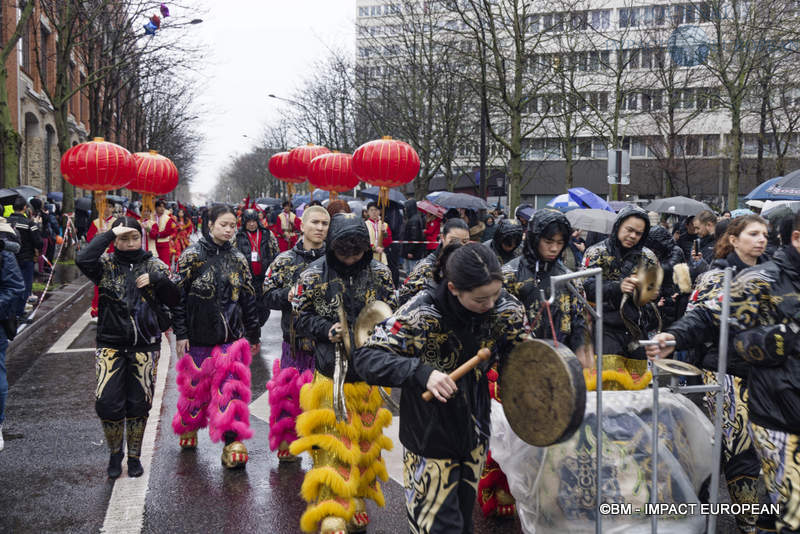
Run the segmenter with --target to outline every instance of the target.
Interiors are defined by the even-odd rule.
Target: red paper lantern
[[[285,152],[280,152],[275,154],[269,159],[268,166],[269,172],[278,179],[290,183],[302,183],[303,179],[297,181],[293,178],[289,164],[289,151]]]
[[[315,187],[329,192],[339,193],[353,189],[358,184],[359,180],[352,169],[352,162],[353,156],[345,153],[328,153],[317,156],[313,159],[309,165],[308,176],[309,183]]]
[[[84,142],[69,149],[61,158],[61,173],[70,184],[84,189],[96,191],[109,191],[125,187],[135,178],[135,167],[133,158],[129,151],[122,147],[98,137],[89,142]]]
[[[353,170],[360,179],[372,185],[384,188],[397,187],[411,182],[419,172],[420,166],[419,156],[409,144],[386,136],[382,139],[371,141],[361,145],[353,154]]]
[[[304,181],[309,177],[308,168],[311,161],[316,157],[323,154],[330,153],[329,149],[325,147],[316,145],[309,143],[309,144],[292,149],[289,154],[289,167],[291,175],[295,183],[300,183]]]
[[[159,196],[169,193],[177,187],[179,179],[179,174],[177,168],[171,160],[153,150],[147,152],[140,152],[132,154],[136,167],[135,177],[127,187],[131,191]]]

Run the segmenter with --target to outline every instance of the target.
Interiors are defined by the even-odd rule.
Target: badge
[[[251,262],[258,262],[259,260],[259,255],[257,251],[251,251]]]

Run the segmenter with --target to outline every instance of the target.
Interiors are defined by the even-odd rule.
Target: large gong
[[[519,344],[513,349],[501,369],[499,380],[499,391],[506,417],[511,427],[520,438],[531,445],[543,447],[558,443],[569,439],[579,427],[583,419],[586,401],[586,388],[581,365],[574,353],[562,344],[556,348],[551,341],[532,339]]]

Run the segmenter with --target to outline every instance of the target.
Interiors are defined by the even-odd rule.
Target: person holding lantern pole
[[[180,304],[174,308],[174,329],[176,340],[179,400],[172,424],[174,432],[180,435],[180,447],[193,450],[197,445],[197,430],[208,425],[211,441],[225,440],[221,461],[226,468],[244,467],[248,459],[247,449],[241,441],[252,437],[249,421],[249,403],[251,398],[249,366],[253,352],[260,341],[260,329],[255,292],[247,259],[230,243],[236,231],[236,217],[230,206],[218,204],[210,209],[208,215],[208,233],[182,253],[178,263],[178,285],[181,290]]]
[[[136,218],[122,217],[113,222],[111,229],[97,235],[93,241],[81,250],[76,261],[78,268],[100,288],[99,313],[97,332],[95,409],[100,418],[110,453],[107,475],[113,479],[120,476],[123,456],[123,439],[127,429],[128,476],[137,477],[144,473],[139,459],[143,436],[152,401],[162,332],[169,328],[171,320],[168,307],[176,305],[181,297],[178,288],[169,278],[169,271],[164,264],[141,247],[142,229]],[[113,242],[114,252],[105,254],[106,250]]]
[[[171,266],[174,249],[173,241],[178,231],[178,227],[175,221],[166,210],[166,202],[162,199],[155,201],[155,216],[149,225],[149,239],[154,240],[158,256],[167,266]]]
[[[368,230],[363,220],[355,214],[340,214],[333,216],[325,256],[314,262],[302,273],[294,290],[293,308],[299,316],[297,322],[297,334],[313,340],[316,371],[313,382],[302,386],[300,403],[304,411],[297,419],[296,430],[300,437],[290,445],[290,452],[295,455],[309,451],[315,464],[306,476],[300,492],[309,504],[300,521],[302,531],[330,533],[364,531],[369,521],[364,503],[365,498],[373,499],[379,506],[384,506],[384,497],[377,479],[389,479],[380,451],[393,448],[391,440],[383,434],[383,428],[391,423],[391,412],[382,408],[383,400],[378,389],[360,380],[347,363],[356,319],[366,306],[376,301],[383,301],[393,310],[396,305],[394,287],[387,267],[373,259]]]
[[[272,309],[280,310],[283,338],[281,359],[274,361],[272,379],[266,384],[269,392],[270,415],[269,443],[271,450],[277,450],[278,461],[287,462],[297,460],[289,451],[289,444],[296,439],[295,424],[297,415],[301,413],[299,400],[301,386],[312,380],[315,366],[313,341],[296,335],[291,302],[294,295],[292,290],[303,270],[311,263],[325,254],[325,244],[331,217],[324,208],[313,206],[305,210],[301,219],[302,236],[293,249],[280,254],[269,267],[264,284],[264,304]]]
[[[367,206],[368,219],[367,220],[367,227],[369,231],[370,244],[375,256],[376,260],[388,266],[388,259],[386,251],[392,242],[392,235],[391,230],[386,222],[381,220],[381,212],[376,201],[370,201]]]

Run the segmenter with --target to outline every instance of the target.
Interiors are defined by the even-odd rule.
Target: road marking
[[[254,401],[250,403],[249,407],[250,415],[255,417],[269,424],[270,411],[270,407],[268,399],[269,392],[267,390]]]
[[[89,324],[90,318],[90,311],[87,309],[85,313],[81,315],[73,325],[52,345],[48,351],[48,353],[62,353],[70,351],[69,347],[85,328]]]
[[[169,340],[162,336],[161,353],[157,369],[157,381],[150,413],[143,440],[140,460],[144,469],[144,474],[137,478],[120,478],[115,481],[101,533],[129,534],[137,534],[141,532],[143,525],[145,505],[154,448],[157,432],[161,422],[160,417],[162,402],[172,355],[175,345],[174,337],[170,335]]]
[[[68,349],[61,351],[58,352],[62,353],[77,353],[92,352],[96,352],[96,348],[94,347],[89,347],[87,348],[76,348]],[[52,353],[57,351],[48,351],[48,353]]]

